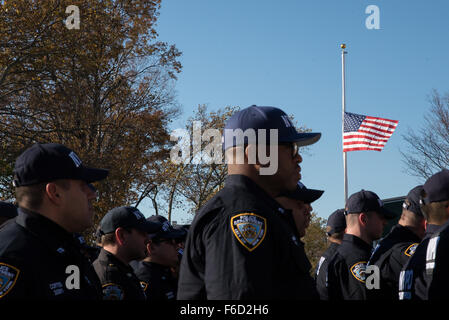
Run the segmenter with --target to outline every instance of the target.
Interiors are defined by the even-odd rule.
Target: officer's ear
[[[59,206],[61,203],[61,191],[57,184],[53,182],[50,182],[46,184],[45,189],[45,194],[52,204]]]
[[[120,227],[115,230],[115,236],[117,244],[122,245],[122,246],[126,244],[127,240],[127,236],[130,232],[125,229],[125,228]]]
[[[257,146],[254,144],[248,144],[245,148],[245,162],[249,164],[260,164],[258,163],[257,154]]]
[[[367,214],[363,212],[361,214],[360,212],[358,219],[359,219],[359,223],[364,226],[367,224],[368,218]]]

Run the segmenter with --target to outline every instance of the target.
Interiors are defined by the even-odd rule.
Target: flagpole
[[[346,103],[345,98],[345,54],[347,53],[345,50],[346,46],[345,44],[341,44],[341,48],[342,50],[341,54],[342,60],[342,142],[343,144],[344,127],[344,123],[345,103]],[[347,153],[343,151],[343,155],[344,177],[344,206],[345,208],[348,197],[348,189],[347,168]]]

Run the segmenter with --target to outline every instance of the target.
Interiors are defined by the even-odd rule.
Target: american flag
[[[344,118],[343,152],[361,150],[372,150],[381,151],[393,133],[398,123],[398,120],[393,120],[350,113],[345,111]]]

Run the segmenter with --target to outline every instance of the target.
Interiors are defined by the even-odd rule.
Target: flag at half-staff
[[[390,137],[392,135],[398,124],[398,120],[393,120],[382,118],[356,114],[347,112],[344,112],[344,121],[343,144],[343,152],[362,150],[370,150],[381,151]]]

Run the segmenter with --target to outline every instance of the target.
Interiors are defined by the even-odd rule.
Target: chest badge
[[[109,283],[102,286],[103,292],[103,300],[123,300],[124,298],[124,293],[122,287],[114,283]]]
[[[365,274],[367,262],[365,261],[360,261],[353,265],[350,269],[352,275],[359,281],[365,283],[366,277],[366,272]]]
[[[234,235],[241,244],[250,252],[256,249],[263,241],[265,237],[266,233],[267,225],[266,218],[260,216],[253,213],[243,213],[235,215],[231,219],[231,229]]]

